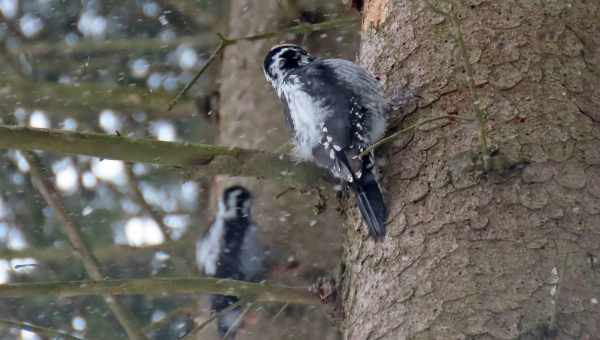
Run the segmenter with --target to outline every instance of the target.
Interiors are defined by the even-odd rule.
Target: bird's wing
[[[256,225],[252,224],[248,228],[245,233],[243,242],[241,248],[240,261],[241,269],[244,274],[245,280],[252,281],[260,281],[262,278],[264,268],[263,266],[264,250],[258,238],[258,229]]]
[[[360,170],[360,162],[354,160],[354,156],[360,152],[356,146],[360,143],[356,121],[358,114],[362,115],[360,119],[366,118],[371,112],[365,107],[372,96],[374,103],[368,104],[372,108],[377,108],[377,101],[381,101],[378,85],[375,80],[362,69],[348,61],[337,59],[325,59],[316,61],[290,74],[285,81],[284,96],[288,97],[290,108],[295,117],[304,115],[304,122],[308,121],[308,116],[314,116],[311,123],[304,126],[296,126],[297,140],[307,139],[312,141],[308,150],[299,150],[312,155],[318,164],[331,170],[338,177],[349,179],[354,171]],[[349,162],[340,163],[340,159],[335,154],[340,152],[347,154]],[[370,139],[363,134],[366,145]],[[371,126],[364,126],[365,131]]]
[[[361,67],[350,61],[342,59],[323,59],[315,61],[315,63],[320,63],[332,69],[338,81],[342,82],[344,87],[349,89],[355,95],[358,100],[360,105],[374,114],[383,114],[386,102],[384,97],[382,89],[379,83],[371,74]]]

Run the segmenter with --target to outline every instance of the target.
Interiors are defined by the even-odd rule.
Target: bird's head
[[[252,195],[247,189],[239,185],[235,185],[225,189],[219,203],[219,214],[225,219],[250,219]]]
[[[305,49],[300,46],[292,44],[284,44],[282,45],[278,45],[272,48],[267,54],[264,61],[263,69],[266,79],[273,84],[279,81],[289,72],[300,67],[311,63],[315,58],[308,53]]]

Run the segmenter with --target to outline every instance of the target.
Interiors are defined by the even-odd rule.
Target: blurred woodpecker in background
[[[376,79],[365,70],[350,61],[341,59],[320,59],[310,55],[300,46],[289,44],[272,47],[265,58],[263,68],[266,79],[270,82],[282,103],[287,124],[292,131],[296,154],[300,159],[313,161],[318,165],[328,169],[335,176],[345,181],[356,194],[359,209],[368,227],[369,233],[376,240],[384,239],[386,231],[385,224],[388,213],[376,175],[377,171],[373,152],[361,155],[370,145],[383,137],[386,129],[386,113],[389,109],[389,103],[384,99],[382,91]]]
[[[208,231],[196,244],[196,260],[201,272],[208,276],[219,278],[225,278],[243,281],[259,282],[263,277],[264,250],[258,239],[257,228],[251,218],[251,211],[252,197],[249,191],[241,186],[232,186],[225,189],[219,202],[218,211],[214,220]],[[211,307],[218,314],[218,333],[222,338],[228,333],[228,339],[232,339],[242,322],[242,308],[238,306],[223,313],[221,312],[239,300],[236,296],[215,295],[211,297]]]

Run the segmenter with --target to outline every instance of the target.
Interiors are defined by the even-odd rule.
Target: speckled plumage
[[[214,221],[208,231],[196,244],[196,258],[200,271],[209,276],[220,278],[228,278],[237,280],[257,282],[262,280],[264,252],[258,238],[258,228],[251,220],[251,195],[246,189],[240,186],[232,186],[225,190],[219,203],[219,209]],[[218,329],[221,336],[225,335],[230,328],[237,328],[239,324],[240,307],[224,313],[218,317]],[[238,301],[238,297],[221,295],[212,295],[211,300],[212,307],[217,313]]]
[[[319,59],[312,56],[299,46],[287,44],[274,47],[266,56],[263,69],[267,80],[271,83],[282,103],[287,124],[292,131],[296,157],[301,159],[313,161],[319,165],[330,170],[333,175],[351,184],[359,199],[359,207],[369,227],[371,235],[379,239],[385,235],[385,221],[387,213],[381,192],[373,174],[375,163],[372,154],[365,157],[359,157],[363,150],[384,135],[386,126],[385,112],[387,104],[377,80],[366,71],[352,62],[341,59]]]

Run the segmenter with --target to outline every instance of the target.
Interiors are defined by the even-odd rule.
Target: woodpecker
[[[208,231],[196,244],[196,260],[201,272],[208,276],[219,278],[225,278],[244,281],[259,282],[264,274],[263,269],[264,251],[258,237],[258,227],[252,222],[251,211],[252,196],[247,189],[239,185],[235,185],[225,189],[219,202],[218,211],[214,220]],[[219,314],[217,318],[219,335],[223,338],[229,333],[228,339],[232,339],[241,323],[241,310],[239,306],[222,313],[225,309],[239,301],[238,297],[225,295],[211,295],[211,308]]]
[[[359,209],[368,227],[369,234],[376,240],[384,239],[386,233],[385,224],[387,217],[387,209],[376,176],[375,159],[372,151],[365,156],[360,156],[366,148],[384,135],[386,127],[386,113],[388,106],[377,80],[365,70],[350,61],[341,59],[321,59],[313,56],[300,46],[291,44],[284,44],[273,47],[265,57],[263,69],[266,78],[273,87],[282,104],[286,123],[292,132],[296,155],[299,159],[311,161],[328,170],[336,177],[345,181],[356,194]]]

